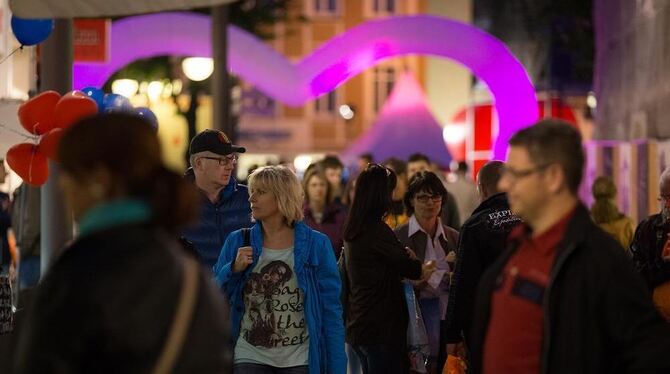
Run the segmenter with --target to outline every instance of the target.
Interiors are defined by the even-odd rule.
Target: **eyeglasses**
[[[430,195],[424,194],[426,195],[416,195],[415,197],[419,202],[423,203],[427,203],[429,200],[433,202],[438,202],[442,201],[443,197],[440,195]]]
[[[202,156],[201,158],[205,159],[216,160],[217,161],[219,166],[224,166],[233,165],[237,163],[237,159],[238,159],[237,155],[230,155],[232,156],[227,156],[219,158],[220,157],[210,157]]]
[[[531,175],[542,171],[552,164],[546,164],[544,165],[540,165],[536,167],[523,170],[516,170],[512,168],[508,167],[503,167],[501,171],[501,176],[506,177],[513,181],[517,180],[522,179]]]

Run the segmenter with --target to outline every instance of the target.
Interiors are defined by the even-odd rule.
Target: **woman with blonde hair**
[[[268,166],[256,170],[249,177],[249,199],[255,224],[252,228],[235,231],[227,238],[214,271],[217,282],[228,298],[231,309],[232,334],[234,347],[234,373],[327,373],[346,374],[346,359],[344,349],[344,329],[340,299],[341,283],[333,250],[328,237],[308,227],[303,221],[303,190],[295,174],[285,166]]]
[[[634,224],[632,220],[619,211],[615,201],[617,193],[617,189],[612,179],[606,176],[601,176],[596,179],[592,186],[592,193],[594,198],[594,202],[591,208],[591,214],[596,224],[611,235],[627,250],[631,243],[634,231]]]

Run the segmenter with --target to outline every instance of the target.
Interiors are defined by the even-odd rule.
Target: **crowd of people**
[[[257,167],[242,185],[233,177],[239,155],[247,151],[218,130],[205,130],[194,137],[189,148],[189,169],[181,176],[163,167],[158,139],[152,127],[142,119],[113,112],[84,120],[67,130],[59,145],[60,185],[77,224],[77,236],[43,276],[17,335],[16,373],[110,372],[201,373],[441,373],[450,356],[470,373],[669,373],[670,365],[670,169],[660,177],[661,212],[636,225],[616,207],[616,186],[610,177],[599,177],[592,187],[595,202],[589,210],[577,197],[584,169],[584,153],[579,132],[563,122],[548,120],[522,130],[511,137],[507,162],[491,161],[479,169],[475,183],[468,178],[467,164],[461,162],[449,176],[420,153],[375,163],[371,154],[361,155],[356,172],[343,181],[344,164],[334,155],[312,164],[300,177],[287,165]],[[23,286],[35,285],[40,274],[39,261],[25,224],[28,203],[10,216],[8,199],[2,195],[1,273],[20,280]],[[418,307],[426,354],[422,364],[410,359],[408,329],[417,328],[406,289]],[[25,199],[31,191],[21,188],[15,199]]]

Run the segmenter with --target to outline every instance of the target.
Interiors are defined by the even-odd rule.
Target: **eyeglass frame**
[[[207,159],[212,160],[216,160],[218,165],[219,166],[223,166],[234,165],[237,163],[238,157],[236,154],[232,154],[231,158],[228,156],[220,157],[200,156],[199,158]]]
[[[504,165],[501,171],[501,178],[509,178],[510,180],[515,182],[519,180],[540,172],[542,172],[553,164],[551,163],[547,163],[523,170],[515,170],[508,167]]]
[[[421,195],[418,193],[412,198],[414,198],[419,202],[424,203],[424,204],[429,202],[429,200],[434,203],[441,202],[444,198],[442,195],[438,194],[427,194]]]

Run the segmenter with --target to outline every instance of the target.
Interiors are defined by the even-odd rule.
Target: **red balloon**
[[[53,128],[53,116],[56,105],[61,97],[56,91],[45,91],[27,101],[20,106],[18,110],[18,115],[20,122],[25,129],[32,134],[41,135],[47,132]]]
[[[58,145],[60,140],[64,133],[64,129],[56,128],[46,134],[42,136],[39,142],[38,150],[48,158],[52,160],[58,161],[57,152],[58,154]]]
[[[79,91],[72,91],[63,96],[56,105],[54,113],[54,127],[65,129],[69,127],[78,121],[86,117],[92,116],[98,114],[98,108],[96,102],[84,93]]]
[[[7,162],[11,169],[15,172],[27,183],[34,186],[41,186],[47,181],[49,172],[47,159],[38,149],[37,145],[26,143],[22,143],[14,146],[9,149],[6,156]]]

